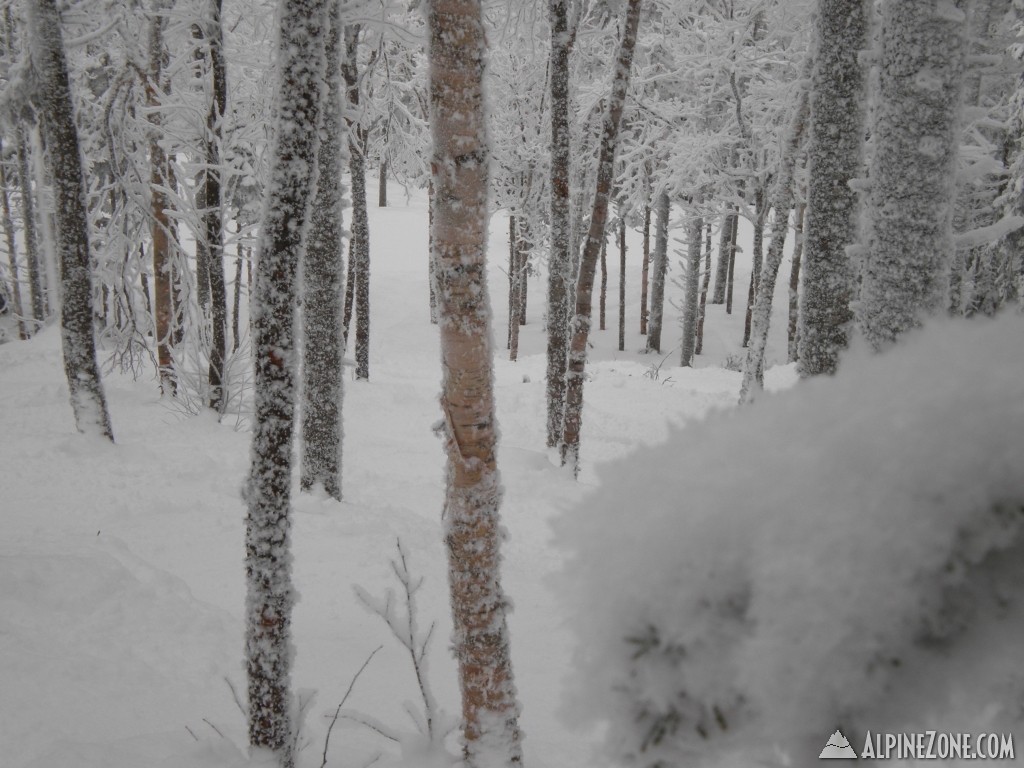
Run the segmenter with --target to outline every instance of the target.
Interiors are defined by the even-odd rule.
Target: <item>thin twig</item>
[[[382,649],[384,645],[380,645],[372,651],[352,678],[344,695],[335,712],[326,734],[321,768],[326,767],[329,742],[332,730],[338,719],[342,708],[350,695],[356,682],[362,673],[366,668],[376,653]]]
[[[226,738],[222,732],[211,722],[207,719],[203,717],[203,721],[222,738],[226,740]]]
[[[189,726],[186,725],[184,726],[187,732],[191,735],[194,740],[198,742],[200,740],[199,739]]]
[[[230,690],[235,703],[244,718],[248,719],[248,714],[239,697],[236,689],[229,678],[225,676],[224,680]]]

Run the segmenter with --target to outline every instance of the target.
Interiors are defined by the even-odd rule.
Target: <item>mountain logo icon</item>
[[[830,737],[828,742],[819,755],[819,759],[843,759],[858,758],[857,754],[840,730],[836,730]]]

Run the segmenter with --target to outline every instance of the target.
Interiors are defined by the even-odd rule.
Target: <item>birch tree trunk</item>
[[[602,130],[594,203],[580,266],[566,380],[566,397],[562,449],[562,463],[572,465],[575,475],[579,473],[579,445],[583,411],[583,392],[587,345],[591,325],[592,309],[592,298],[597,260],[604,242],[608,208],[614,177],[614,164],[621,118],[626,101],[638,31],[641,0],[627,0],[621,40],[613,74],[612,86]]]
[[[491,315],[486,278],[486,253],[488,229],[488,147],[483,86],[485,43],[480,0],[434,0],[427,6],[431,127],[433,139],[432,173],[434,188],[433,255],[437,277],[443,378],[441,400],[446,436],[447,478],[444,514],[454,632],[452,643],[458,666],[462,704],[464,757],[468,768],[494,768],[521,764],[522,758],[516,696],[506,619],[507,601],[501,588],[499,511],[502,493],[496,458],[496,428],[492,360]]]
[[[618,351],[624,351],[625,343],[625,299],[626,293],[625,289],[626,277],[626,257],[627,253],[626,244],[626,224],[624,211],[623,211],[619,221],[618,235],[620,259],[619,282],[619,326]]]
[[[856,238],[857,195],[849,188],[849,181],[861,174],[865,102],[865,74],[857,56],[867,47],[871,8],[871,0],[819,0],[810,104],[809,179],[805,250],[803,258],[803,293],[800,306],[799,357],[798,369],[803,376],[834,372],[839,355],[846,347],[852,318],[851,301],[854,291],[854,277],[846,249]]]
[[[752,314],[752,332],[745,363],[739,403],[752,402],[763,387],[764,359],[769,329],[772,304],[778,272],[782,260],[793,197],[792,190],[794,170],[808,115],[808,92],[805,86],[798,96],[797,103],[788,126],[771,206],[775,212],[771,235],[771,242],[760,279]]]
[[[343,192],[341,182],[343,167],[342,79],[340,66],[342,49],[342,26],[339,0],[328,0],[326,33],[326,62],[320,130],[321,141],[317,161],[317,189],[310,216],[310,230],[304,254],[302,312],[304,333],[301,462],[300,488],[307,491],[320,484],[328,495],[340,501],[342,493],[343,377],[342,303],[344,274],[342,243]]]
[[[952,222],[956,191],[955,179],[959,144],[958,126],[965,70],[962,2],[936,4],[930,0],[891,0],[884,4],[879,93],[874,122],[875,151],[871,171],[868,251],[858,307],[858,326],[875,349],[887,346],[929,314],[944,308],[949,264],[954,250]]]
[[[651,282],[651,304],[648,322],[647,352],[661,353],[661,335],[663,322],[664,294],[667,268],[668,222],[670,211],[668,193],[663,191],[658,196],[656,203],[655,244],[652,267],[654,272]]]
[[[290,540],[291,514],[290,500],[295,391],[295,348],[294,331],[298,268],[315,180],[318,140],[317,128],[324,61],[326,0],[282,0],[279,15],[277,124],[257,255],[251,310],[255,364],[254,417],[250,473],[245,495],[248,509],[246,524],[246,648],[249,740],[253,751],[268,751],[282,768],[294,766],[290,679],[293,651],[290,639],[291,614],[295,598],[292,584]]]
[[[79,432],[103,437],[113,442],[113,435],[95,352],[88,229],[79,139],[75,123],[59,15],[55,0],[36,0],[27,4],[33,66],[39,79],[38,101],[54,186],[61,287],[61,331],[64,366],[76,425]]]
[[[550,0],[548,5],[551,30],[550,72],[551,124],[551,243],[548,274],[547,349],[546,392],[547,405],[546,442],[548,447],[554,447],[561,442],[564,416],[567,358],[569,338],[569,298],[572,292],[570,246],[571,237],[570,214],[569,52],[570,38],[568,27],[568,0]]]

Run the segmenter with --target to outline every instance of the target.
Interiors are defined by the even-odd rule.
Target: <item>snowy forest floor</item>
[[[126,768],[244,765],[245,723],[226,680],[244,697],[242,654],[244,508],[239,492],[248,468],[249,436],[230,415],[220,422],[209,412],[192,417],[160,394],[151,369],[138,378],[112,371],[105,378],[117,445],[99,444],[75,433],[62,376],[58,329],[52,326],[32,341],[0,345],[0,505],[4,530],[0,552],[0,764],[12,767]],[[299,766],[320,766],[328,723],[358,667],[382,643],[346,705],[402,731],[415,732],[403,704],[420,701],[409,659],[382,622],[359,604],[351,588],[358,583],[374,596],[396,587],[390,565],[400,537],[414,574],[424,577],[417,617],[422,627],[437,622],[430,654],[430,681],[443,709],[458,712],[455,667],[447,648],[450,629],[442,538],[443,452],[430,427],[437,419],[440,374],[437,329],[428,322],[426,201],[418,192],[408,202],[395,184],[389,209],[371,208],[372,280],[371,381],[345,381],[344,503],[296,493],[294,500],[294,569],[300,599],[294,618],[294,689],[317,691],[303,722]],[[548,575],[560,568],[561,555],[550,543],[549,523],[598,483],[597,465],[666,438],[668,422],[680,423],[736,401],[741,374],[720,367],[726,356],[739,350],[749,271],[749,247],[737,260],[734,313],[709,304],[704,354],[695,369],[678,368],[678,311],[666,304],[665,352],[645,356],[639,328],[640,235],[629,230],[626,352],[617,352],[618,252],[609,247],[608,331],[594,331],[582,443],[583,471],[579,482],[550,462],[544,446],[544,273],[530,277],[528,323],[522,330],[519,362],[509,363],[504,347],[507,306],[507,220],[497,215],[492,222],[490,281],[495,317],[497,400],[501,437],[499,462],[505,486],[505,587],[515,606],[511,621],[513,660],[523,707],[526,763],[533,768],[590,766],[599,735],[568,729],[559,718],[564,681],[571,669],[571,643]],[[355,768],[398,753],[397,747],[361,724],[341,720],[331,735],[328,766]],[[781,269],[768,355],[769,366],[784,360],[788,258]],[[792,384],[793,366],[776,366],[766,373],[769,388]],[[669,301],[681,298],[681,288],[669,285]],[[680,272],[675,255],[669,277]],[[749,243],[749,225],[739,241]]]

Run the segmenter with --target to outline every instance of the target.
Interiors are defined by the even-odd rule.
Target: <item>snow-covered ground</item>
[[[231,417],[189,416],[159,394],[151,370],[137,380],[114,371],[105,378],[117,444],[111,447],[75,433],[63,379],[57,329],[52,327],[30,342],[0,344],[0,738],[0,765],[12,767],[135,768],[140,765],[208,768],[244,764],[245,724],[230,685],[244,698],[243,640],[243,508],[239,490],[247,470],[249,435]],[[395,587],[390,562],[400,537],[414,572],[425,577],[418,610],[420,623],[438,622],[430,655],[431,683],[443,709],[458,711],[454,664],[446,648],[450,630],[440,521],[444,454],[430,427],[437,420],[440,373],[437,332],[428,322],[425,196],[392,187],[392,208],[371,210],[372,272],[371,382],[346,382],[344,503],[298,494],[294,502],[295,581],[301,597],[294,618],[295,690],[317,692],[304,717],[298,765],[320,767],[328,724],[353,675],[374,648],[383,643],[346,704],[400,731],[415,732],[403,705],[420,701],[409,659],[381,621],[355,600],[354,583],[377,595]],[[544,277],[530,278],[528,323],[522,330],[519,362],[509,363],[505,352],[507,221],[498,215],[492,223],[491,297],[495,308],[497,397],[501,436],[499,461],[505,485],[504,524],[508,531],[503,578],[516,608],[511,618],[513,660],[523,707],[526,762],[535,768],[593,766],[601,734],[567,727],[560,716],[573,643],[550,578],[564,560],[551,542],[549,523],[582,500],[599,481],[595,466],[666,438],[669,428],[736,401],[741,375],[719,365],[740,346],[749,267],[747,256],[737,263],[735,312],[709,306],[704,354],[695,370],[678,368],[678,311],[667,308],[665,356],[646,356],[638,329],[640,236],[630,231],[626,352],[617,352],[617,253],[609,252],[608,331],[594,331],[582,443],[583,472],[579,481],[550,463],[544,445]],[[363,726],[342,719],[332,732],[327,765],[352,768],[399,753],[396,745]],[[768,364],[784,359],[787,261],[781,270]],[[796,378],[790,365],[768,370],[768,388],[787,386]],[[677,301],[682,291],[672,284],[667,295]]]

